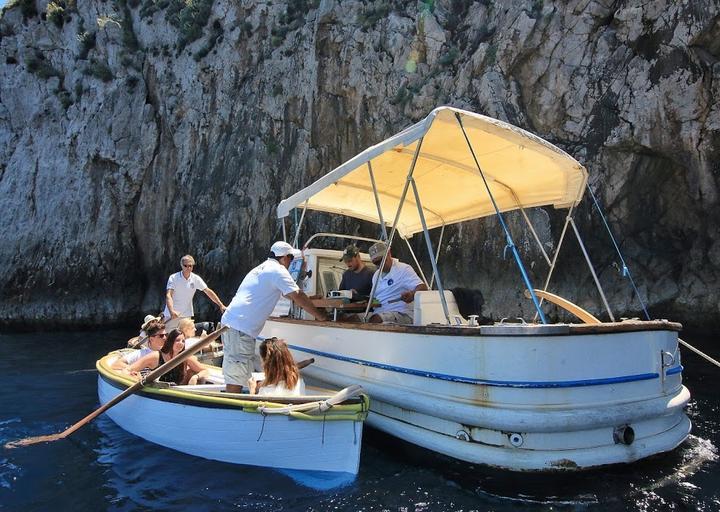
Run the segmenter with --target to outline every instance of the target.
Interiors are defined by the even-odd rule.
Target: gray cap
[[[369,248],[369,254],[370,258],[374,263],[378,260],[382,259],[382,258],[386,253],[388,249],[387,244],[381,241],[374,244]]]

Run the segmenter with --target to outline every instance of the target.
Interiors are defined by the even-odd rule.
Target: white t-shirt
[[[305,384],[302,378],[299,378],[295,386],[292,390],[287,388],[284,381],[281,381],[275,385],[269,386],[263,386],[259,388],[258,395],[267,396],[300,396],[305,394]]]
[[[221,319],[222,324],[253,337],[257,336],[262,329],[266,320],[272,312],[280,297],[300,290],[286,268],[275,259],[270,258],[253,269],[245,276],[236,293]]]
[[[149,353],[153,352],[153,350],[147,347],[143,347],[138,350],[135,350],[124,355],[123,355],[122,359],[129,365],[130,365],[137,361]]]
[[[391,303],[387,302],[391,300],[399,299],[402,293],[414,290],[422,281],[411,266],[394,258],[389,272],[381,276],[375,292],[375,297],[382,305],[378,308],[374,308],[374,313],[391,312],[399,312],[406,313],[411,316],[413,315],[412,305],[401,300]],[[373,282],[377,281],[381,269],[377,269],[373,277]]]
[[[191,273],[188,279],[185,279],[181,272],[177,272],[169,277],[166,288],[166,290],[174,290],[172,298],[175,311],[177,311],[180,317],[194,317],[193,301],[193,297],[196,291],[201,291],[206,290],[207,286],[203,279],[196,274]],[[163,315],[167,319],[172,318],[166,304]]]

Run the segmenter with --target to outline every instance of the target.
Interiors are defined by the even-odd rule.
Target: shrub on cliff
[[[37,52],[26,59],[26,64],[28,71],[44,79],[48,79],[52,77],[57,77],[62,78],[63,74],[49,63],[41,53]]]
[[[168,21],[179,30],[178,50],[181,50],[188,44],[196,40],[202,36],[202,31],[208,22],[211,11],[213,0],[171,0],[166,14]]]
[[[82,72],[88,76],[92,76],[106,82],[113,80],[114,76],[108,65],[102,62],[92,59]]]

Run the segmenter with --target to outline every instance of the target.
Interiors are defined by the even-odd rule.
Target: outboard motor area
[[[613,432],[613,439],[616,444],[620,444],[631,445],[634,441],[635,437],[635,433],[632,427],[628,425],[621,425],[623,426],[616,427]]]

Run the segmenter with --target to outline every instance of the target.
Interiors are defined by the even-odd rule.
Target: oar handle
[[[304,368],[315,362],[315,358],[309,358],[296,363],[299,370]]]

